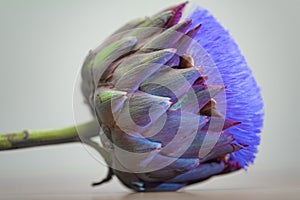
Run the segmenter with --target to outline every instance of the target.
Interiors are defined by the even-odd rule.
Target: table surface
[[[275,199],[284,200],[300,200],[300,188],[283,188],[261,189],[237,189],[215,190],[207,190],[197,191],[193,190],[181,192],[150,193],[128,193],[124,192],[116,193],[94,194],[31,194],[24,196],[20,195],[5,196],[0,199],[7,200],[51,200],[55,199],[62,200],[141,200],[139,199],[148,200],[153,200],[157,199],[162,200],[174,200],[180,199],[187,200],[185,199],[194,200],[242,200],[277,200]]]
[[[89,182],[92,174],[77,174],[73,176],[66,175],[62,176],[56,175],[35,175],[31,174],[29,179],[23,176],[16,179],[1,173],[0,184],[0,199],[3,200],[51,200],[70,200],[68,199],[77,200],[153,200],[157,199],[162,200],[188,199],[191,200],[233,200],[237,199],[250,200],[278,200],[300,200],[300,173],[295,170],[252,170],[248,172],[243,171],[229,175],[217,177],[211,179],[203,183],[196,184],[188,187],[178,192],[144,193],[134,193],[122,186],[116,178],[111,182],[97,187],[90,187]]]

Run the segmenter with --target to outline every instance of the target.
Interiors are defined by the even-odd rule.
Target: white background
[[[153,14],[162,9],[180,2],[173,0],[162,1],[158,0],[144,1],[137,0],[119,1],[114,0],[106,1],[99,0],[95,1],[64,0],[60,1],[16,0],[0,0],[0,7],[0,115],[0,132],[4,133],[26,129],[57,128],[74,124],[72,106],[73,86],[79,69],[89,49],[95,48],[116,29],[128,21],[135,18]],[[231,33],[239,45],[249,64],[261,88],[265,104],[265,124],[262,134],[262,140],[255,165],[250,167],[247,173],[241,172],[237,174],[216,178],[206,183],[195,185],[193,189],[222,187],[226,182],[227,187],[236,187],[242,185],[249,187],[254,184],[253,179],[262,178],[265,173],[273,173],[272,179],[260,185],[278,182],[285,184],[299,181],[294,178],[300,165],[299,156],[300,127],[299,62],[299,37],[300,33],[299,14],[300,1],[294,0],[285,1],[259,0],[239,0],[207,1],[195,0],[194,2],[210,10]],[[0,152],[0,194],[25,193],[41,193],[121,191],[125,190],[116,180],[99,188],[90,188],[89,184],[105,176],[106,172],[105,168],[93,159],[80,144],[59,145],[61,146],[44,147],[15,151]]]

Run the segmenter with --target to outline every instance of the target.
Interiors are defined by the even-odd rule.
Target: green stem
[[[77,142],[81,142],[81,138],[86,140],[99,134],[99,126],[97,121],[93,121],[78,126],[74,126],[60,129],[50,130],[26,130],[19,132],[3,134],[0,134],[0,151],[31,147],[48,145],[52,145],[64,143]],[[78,132],[80,132],[80,136],[84,138],[79,137]]]

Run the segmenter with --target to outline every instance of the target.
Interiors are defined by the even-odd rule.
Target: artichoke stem
[[[83,137],[85,139],[89,139],[99,134],[99,125],[97,121],[90,121],[92,122],[85,123],[78,126],[73,126],[65,128],[60,129],[46,130],[26,130],[18,132],[12,133],[0,134],[0,151],[17,149],[33,147],[49,145],[53,145],[66,143],[77,142],[82,142]],[[81,131],[80,132],[81,138],[79,136],[77,130]]]

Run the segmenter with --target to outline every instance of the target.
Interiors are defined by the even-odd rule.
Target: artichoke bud
[[[231,110],[240,109],[245,103],[246,99],[232,95],[238,94],[238,88],[233,85],[246,80],[236,80],[235,73],[241,73],[238,67],[234,67],[229,79],[223,71],[221,60],[233,62],[235,58],[242,55],[233,55],[223,48],[236,48],[235,43],[228,46],[216,46],[214,42],[224,35],[225,39],[229,36],[205,10],[197,10],[188,19],[181,19],[183,9],[186,3],[164,10],[152,17],[138,19],[128,23],[118,30],[100,46],[89,53],[82,67],[82,90],[87,102],[97,118],[105,134],[100,134],[103,145],[109,153],[111,162],[109,166],[112,170],[111,175],[116,175],[125,186],[137,191],[168,191],[176,190],[188,185],[203,181],[213,176],[239,170],[252,161],[253,153],[244,153],[254,151],[256,145],[248,144],[241,135],[245,134],[248,138],[256,139],[251,129],[253,121],[245,121],[242,116]],[[216,26],[221,35],[217,37],[212,27]],[[246,113],[252,117],[258,112],[254,110]],[[227,88],[237,91],[237,93],[227,93]],[[215,75],[212,69],[217,70]],[[202,39],[206,44],[201,44]],[[219,51],[211,50],[215,48]]]

